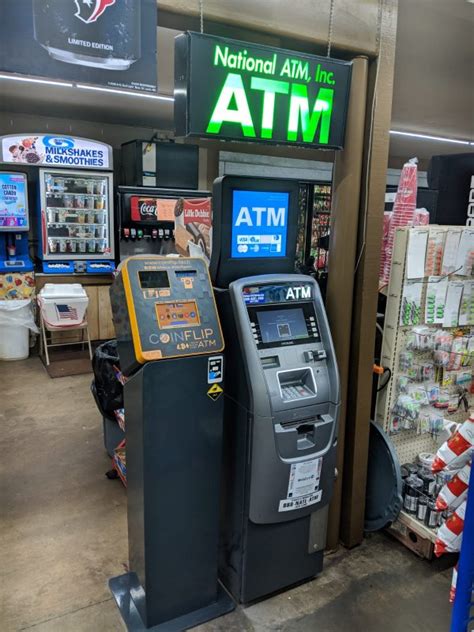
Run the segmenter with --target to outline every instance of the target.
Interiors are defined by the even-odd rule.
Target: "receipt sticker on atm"
[[[300,509],[320,502],[322,495],[322,490],[318,490],[321,476],[322,464],[322,457],[290,465],[291,466],[287,497],[286,499],[280,501],[278,511],[282,512]]]
[[[223,381],[223,356],[216,356],[208,358],[208,376],[207,380],[208,384],[212,384],[219,383]]]

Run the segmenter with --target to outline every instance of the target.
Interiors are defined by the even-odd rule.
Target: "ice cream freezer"
[[[39,174],[40,194],[40,257],[43,261],[43,271],[51,273],[85,272],[92,273],[105,273],[113,270],[114,251],[113,206],[113,177],[111,173],[87,171],[68,171],[49,169],[41,169]]]

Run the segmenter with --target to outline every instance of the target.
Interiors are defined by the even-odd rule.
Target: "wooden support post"
[[[331,549],[337,546],[339,538],[344,451],[345,417],[349,374],[349,359],[355,262],[357,245],[357,234],[360,200],[360,192],[364,146],[364,132],[366,108],[368,61],[365,57],[354,58],[344,150],[336,153],[333,177],[333,192],[328,270],[328,281],[326,307],[331,328],[340,374],[342,403],[339,424],[338,455],[337,461],[338,477],[336,481],[335,491],[329,514],[327,547]]]
[[[372,389],[372,373],[378,293],[378,282],[388,159],[395,52],[398,0],[384,0],[381,5],[380,24],[379,56],[371,65],[369,73],[369,104],[367,111],[366,134],[362,193],[355,278],[351,340],[350,373],[347,403],[344,468],[340,538],[348,548],[359,544],[363,538],[368,450]]]

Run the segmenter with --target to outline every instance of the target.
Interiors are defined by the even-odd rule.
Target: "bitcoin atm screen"
[[[169,288],[170,284],[168,274],[166,271],[138,271],[141,289],[154,289]]]
[[[158,324],[160,329],[167,329],[186,326],[198,326],[200,323],[200,319],[196,301],[192,300],[190,301],[177,302],[173,301],[156,303],[156,311]]]

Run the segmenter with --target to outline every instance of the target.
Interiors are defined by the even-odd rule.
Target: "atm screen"
[[[139,277],[140,285],[142,289],[153,289],[170,288],[170,285],[168,275],[166,271],[138,271]]]
[[[260,330],[261,339],[263,344],[274,343],[284,343],[287,341],[295,341],[309,338],[304,312],[302,307],[288,309],[260,310],[256,312]]]
[[[289,200],[290,196],[288,192],[244,190],[235,189],[233,193],[231,251],[231,257],[235,259],[252,258],[269,258],[286,257],[287,241]]]
[[[200,319],[196,301],[193,300],[189,301],[173,301],[156,303],[156,307],[157,321],[160,329],[167,329],[186,326],[196,326],[200,324]]]

